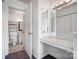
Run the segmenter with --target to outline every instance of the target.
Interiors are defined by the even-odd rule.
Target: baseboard
[[[37,59],[38,59],[38,58],[37,54],[33,51],[32,50],[32,55]]]
[[[32,55],[32,59],[38,59],[33,55]]]
[[[45,54],[41,56],[40,55],[40,59],[49,54],[46,54],[48,53]]]
[[[47,55],[40,59],[57,59],[57,58],[49,54]]]

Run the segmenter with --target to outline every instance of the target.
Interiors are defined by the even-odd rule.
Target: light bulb
[[[72,0],[66,0],[66,3],[70,2]]]
[[[62,4],[63,4],[63,2],[59,3]]]
[[[17,21],[22,21],[23,23],[23,20],[19,18],[17,18]]]
[[[57,7],[59,4],[56,4]]]

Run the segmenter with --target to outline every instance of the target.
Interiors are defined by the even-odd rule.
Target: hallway
[[[24,50],[14,53],[12,53],[8,55],[7,55],[5,59],[30,59],[26,52]]]

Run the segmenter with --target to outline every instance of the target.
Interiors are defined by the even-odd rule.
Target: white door
[[[31,59],[32,59],[32,22],[31,15],[30,14],[32,13],[27,12],[24,16],[24,30],[25,42],[25,50],[28,55],[30,58]]]

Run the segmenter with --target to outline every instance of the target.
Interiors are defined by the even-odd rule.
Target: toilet
[[[13,44],[11,45],[16,45],[17,41],[17,32],[10,32],[10,42]]]

